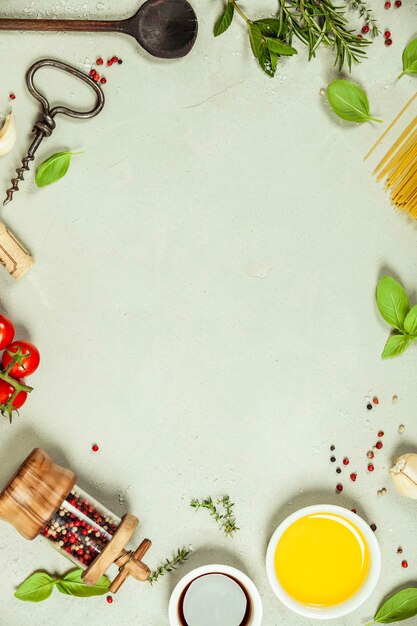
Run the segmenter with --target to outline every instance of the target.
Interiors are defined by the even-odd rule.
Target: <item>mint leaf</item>
[[[384,276],[378,283],[376,298],[378,307],[381,314],[385,321],[393,327],[402,331],[404,327],[404,321],[410,309],[408,297],[402,285],[390,276]]]
[[[357,84],[351,81],[339,79],[330,83],[326,90],[326,95],[331,108],[338,116],[347,121],[361,123],[368,121],[373,121],[382,122],[371,116],[368,98],[364,90]]]
[[[35,181],[38,187],[43,187],[55,182],[65,176],[68,170],[72,156],[78,153],[66,152],[60,152],[53,155],[41,164],[36,171]]]
[[[214,36],[218,36],[224,33],[230,26],[232,22],[234,14],[234,6],[231,2],[227,2],[226,8],[223,13],[219,18],[216,23],[214,27]]]
[[[263,44],[263,37],[261,32],[259,28],[250,24],[248,27],[249,37],[250,42],[253,54],[258,60]]]
[[[406,350],[409,344],[409,339],[400,333],[399,335],[394,335],[390,337],[385,345],[384,349],[380,358],[384,359],[391,358],[397,356],[402,353]]]
[[[269,51],[276,53],[280,55],[290,56],[296,54],[297,54],[297,50],[291,46],[282,41],[278,39],[274,39],[266,36],[266,45]]]
[[[260,52],[258,56],[258,60],[261,67],[266,74],[271,77],[274,77],[278,61],[278,55],[274,52],[270,51],[264,43],[261,48]]]
[[[55,582],[55,580],[48,574],[44,572],[36,572],[27,578],[17,589],[14,595],[18,600],[33,602],[39,602],[45,600],[51,595]]]
[[[259,28],[261,34],[267,37],[280,37],[285,36],[288,32],[288,28],[286,24],[275,18],[263,18],[265,19],[260,19],[253,22],[254,25]]]
[[[101,577],[99,581],[93,586],[87,586],[83,581],[81,577],[83,570],[79,569],[71,571],[62,578],[57,580],[56,585],[59,591],[64,594],[80,597],[88,597],[106,594],[110,585],[110,580],[105,576]]]

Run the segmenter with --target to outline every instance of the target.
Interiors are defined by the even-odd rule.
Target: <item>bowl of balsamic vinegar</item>
[[[169,605],[169,616],[170,626],[261,626],[262,620],[262,603],[258,590],[250,578],[237,569],[229,566],[215,564],[200,567],[190,572],[179,581],[172,594]]]

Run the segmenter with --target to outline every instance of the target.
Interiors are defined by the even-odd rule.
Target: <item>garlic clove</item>
[[[10,152],[14,146],[16,141],[16,129],[14,116],[12,111],[6,117],[5,121],[0,131],[0,156],[4,156]]]
[[[389,471],[393,480],[395,486],[400,493],[405,496],[410,498],[417,499],[417,454],[413,453],[408,453],[399,457]]]

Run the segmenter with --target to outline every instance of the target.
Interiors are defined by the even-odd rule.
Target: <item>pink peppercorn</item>
[[[367,468],[369,472],[373,472],[374,470],[374,465],[371,463],[369,463],[367,467]]]
[[[346,456],[343,460],[343,465],[347,466],[349,464],[349,460]]]
[[[396,0],[394,4],[396,8],[400,8],[402,5],[402,1],[400,0]]]
[[[378,433],[378,437],[380,437],[380,438],[384,436],[384,431],[379,431]]]
[[[373,399],[373,403],[377,405],[379,404],[379,400],[377,396],[374,396]],[[389,34],[388,36],[390,36]]]
[[[103,59],[100,57],[98,57],[96,61],[96,64],[99,65],[103,65]]]
[[[14,93],[10,93],[9,95],[9,99],[11,100],[15,100],[16,97]]]
[[[367,34],[369,32],[370,28],[368,24],[365,24],[362,28],[362,33]]]
[[[392,44],[393,43],[391,38],[387,38],[386,40],[385,38],[385,45],[387,46],[391,46]]]
[[[336,491],[338,492],[342,492],[343,490],[343,485],[339,483],[339,484],[336,485]]]
[[[401,563],[401,566],[404,568],[408,568],[408,562],[405,560],[404,559]]]
[[[385,40],[386,39],[387,39],[391,37],[391,32],[388,30],[387,29],[384,33]]]
[[[108,604],[112,604],[113,602],[113,598],[110,596],[108,596],[107,595],[106,600]]]
[[[387,10],[391,8],[392,4],[391,6],[391,2],[387,1],[384,5],[385,9],[387,9]]]
[[[383,445],[384,444],[380,441],[378,441],[375,445],[376,448],[378,449],[382,449]]]
[[[103,76],[100,80],[101,85],[102,84],[106,84],[107,83],[107,79],[104,77]]]
[[[357,474],[355,473],[351,473],[350,475],[350,479],[354,482],[355,482],[357,478]]]
[[[91,448],[93,452],[98,452],[99,448],[100,447],[96,444],[93,444]]]

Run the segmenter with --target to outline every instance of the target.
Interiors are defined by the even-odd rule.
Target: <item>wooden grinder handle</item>
[[[137,549],[133,554],[123,551],[122,555],[114,562],[118,565],[120,569],[118,574],[109,587],[109,591],[113,593],[117,592],[121,585],[125,582],[126,578],[130,575],[140,581],[146,581],[151,573],[149,567],[142,563],[142,559],[150,548],[152,544],[149,539],[144,539]]]

